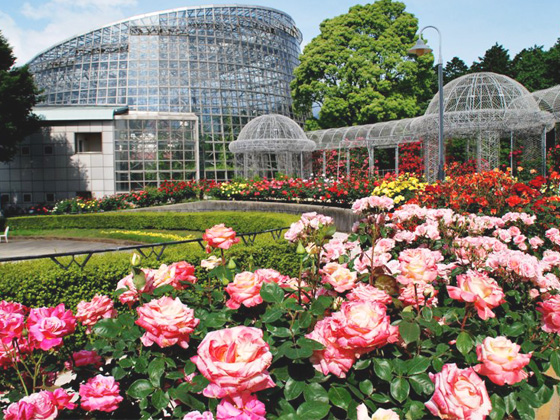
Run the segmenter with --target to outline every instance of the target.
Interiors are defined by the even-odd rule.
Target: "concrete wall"
[[[115,193],[114,166],[114,121],[93,121],[88,122],[53,123],[35,134],[27,138],[19,145],[19,152],[10,164],[0,164],[0,195],[8,199],[8,205],[16,205],[25,207],[42,203],[53,204],[57,201],[75,196],[77,192],[90,191],[96,197]],[[75,133],[102,133],[102,153],[75,153]]]
[[[350,232],[353,224],[360,219],[349,209],[325,206],[287,203],[263,202],[209,200],[203,201],[137,209],[127,211],[144,212],[198,212],[221,211],[241,211],[245,212],[256,211],[295,214],[299,215],[308,212],[316,212],[333,218],[338,231],[343,232]]]

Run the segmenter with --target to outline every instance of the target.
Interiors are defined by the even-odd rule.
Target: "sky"
[[[407,11],[413,13],[419,20],[419,27],[430,25],[436,26],[442,32],[442,52],[444,64],[456,55],[470,65],[496,42],[504,46],[512,58],[522,49],[537,45],[549,49],[560,37],[560,0],[403,0]],[[187,0],[63,0],[0,0],[0,29],[14,49],[18,65],[22,65],[47,48],[66,39],[118,20],[146,13],[174,8],[219,3]],[[275,8],[290,14],[303,34],[302,51],[305,44],[319,34],[319,25],[325,19],[346,13],[352,5],[372,2],[352,0],[254,0],[241,4],[256,4]],[[435,31],[427,29],[423,35],[433,49],[438,48],[439,42]],[[226,0],[224,4],[232,4]]]

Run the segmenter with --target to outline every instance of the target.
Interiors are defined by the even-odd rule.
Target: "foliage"
[[[420,104],[431,97],[432,70],[431,65],[434,58],[430,55],[413,60],[407,56],[407,51],[414,43],[417,30],[417,19],[406,11],[403,3],[385,0],[369,4],[353,6],[347,14],[323,21],[320,26],[321,33],[305,46],[299,65],[295,70],[295,78],[291,85],[296,110],[303,115],[310,115],[312,107],[317,105],[321,107],[317,123],[320,128],[337,127],[364,124],[415,116],[420,112]]]
[[[8,219],[10,227],[15,230],[60,229],[127,229],[131,230],[146,229],[203,231],[219,221],[223,221],[234,227],[239,232],[243,233],[260,231],[288,226],[294,220],[295,216],[284,214],[249,212],[220,212],[198,213],[156,212],[113,212],[109,213],[82,214],[78,215],[56,215],[29,217],[14,217]]]
[[[475,62],[471,65],[470,72],[492,72],[501,74],[512,77],[512,63],[507,49],[497,43],[486,51],[483,57],[479,57],[480,62]]]
[[[454,56],[450,61],[448,61],[443,69],[443,79],[444,85],[455,79],[468,73],[469,69],[465,62],[458,57]]]
[[[104,313],[94,312],[76,318],[92,327],[91,341],[85,347],[101,356],[100,366],[68,364],[77,374],[63,386],[64,393],[80,393],[79,407],[59,407],[58,417],[86,417],[88,395],[80,388],[98,373],[116,379],[121,400],[103,414],[111,418],[182,418],[191,411],[235,410],[256,419],[279,419],[357,418],[357,405],[364,403],[370,413],[380,408],[393,410],[400,418],[414,420],[438,415],[449,419],[447,410],[459,410],[468,418],[534,418],[536,409],[552,398],[559,381],[544,374],[551,368],[560,375],[560,327],[549,309],[559,302],[560,232],[547,231],[531,216],[520,213],[492,219],[475,215],[459,215],[448,209],[429,210],[412,205],[390,213],[394,204],[387,197],[369,197],[356,202],[353,208],[365,218],[350,237],[333,240],[332,219],[316,214],[304,214],[285,236],[294,242],[291,275],[256,268],[263,267],[231,256],[232,249],[217,249],[222,260],[201,280],[185,274],[194,267],[182,263],[183,274],[169,268],[156,272],[140,269],[140,262],[134,257],[132,271],[115,292],[115,302]],[[48,350],[21,351],[19,361],[3,358],[6,393],[2,405],[21,400],[24,387],[29,393],[47,388],[48,371],[56,377],[63,367],[52,356],[66,350],[66,346],[55,346]],[[462,382],[456,385],[441,373],[460,368]],[[11,337],[21,343],[37,334],[29,328],[26,336],[16,328]],[[452,397],[465,391],[465,385],[469,390],[469,401]],[[451,395],[440,408],[437,398],[442,392]],[[540,237],[540,245],[528,244],[528,238]],[[519,258],[519,264],[505,264],[506,258]],[[508,241],[503,231],[519,239]],[[461,285],[470,280],[470,289]]]
[[[39,128],[39,118],[32,113],[32,108],[37,102],[39,92],[27,67],[14,67],[15,59],[8,41],[0,34],[0,150],[0,162],[9,162],[17,152],[17,147],[24,137],[33,133]]]
[[[547,53],[544,51],[542,46],[535,46],[533,47],[524,49],[517,54],[512,61],[512,72],[516,80],[526,87],[529,91],[533,91],[547,88],[553,85],[547,76],[547,68],[546,63]]]

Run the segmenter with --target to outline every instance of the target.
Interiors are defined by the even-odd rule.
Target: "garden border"
[[[181,203],[161,206],[122,210],[125,212],[185,212],[194,213],[203,212],[226,211],[255,212],[255,211],[277,213],[282,213],[300,215],[307,212],[316,212],[333,218],[338,231],[343,232],[351,232],[353,224],[359,220],[359,216],[353,213],[351,209],[338,207],[299,203],[270,202],[260,201],[214,200],[204,200],[195,202]]]

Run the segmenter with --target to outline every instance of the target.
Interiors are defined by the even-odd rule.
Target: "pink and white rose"
[[[496,338],[488,337],[483,340],[482,344],[478,345],[476,349],[478,361],[482,363],[473,367],[478,374],[488,377],[493,382],[498,385],[502,385],[507,384],[512,385],[525,379],[529,376],[523,369],[530,361],[532,355],[520,353],[520,346],[512,342],[505,337],[501,336]]]

